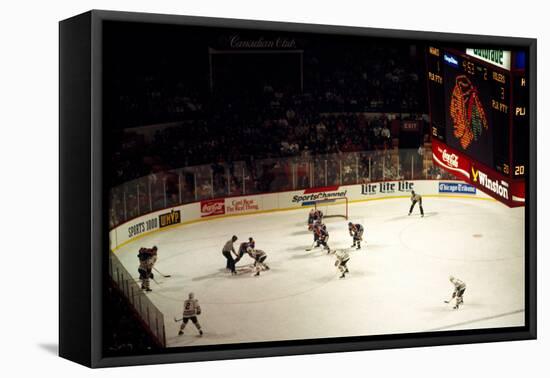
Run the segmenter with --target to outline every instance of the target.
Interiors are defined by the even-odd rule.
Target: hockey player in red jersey
[[[317,246],[322,246],[327,250],[327,254],[331,252],[330,248],[328,244],[329,234],[327,229],[325,225],[321,223],[315,229],[315,233],[317,237]]]

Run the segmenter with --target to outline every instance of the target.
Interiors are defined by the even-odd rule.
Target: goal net
[[[339,197],[335,198],[314,201],[315,210],[322,210],[324,218],[331,217],[342,217],[348,219],[348,197]]]

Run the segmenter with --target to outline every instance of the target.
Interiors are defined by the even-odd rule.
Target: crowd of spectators
[[[406,147],[416,150],[425,140],[425,92],[411,56],[411,46],[391,48],[366,46],[364,53],[348,52],[343,47],[339,54],[317,52],[313,54],[304,53],[303,87],[298,88],[266,81],[253,92],[250,85],[228,91],[202,91],[177,80],[169,85],[161,74],[138,77],[132,95],[124,94],[119,97],[116,116],[109,119],[117,125],[111,135],[111,186],[115,187],[147,175],[147,180],[140,183],[143,187],[126,191],[124,200],[120,195],[113,201],[125,201],[137,213],[198,199],[275,190],[286,190],[341,183],[346,184],[386,178],[400,179],[410,174],[410,163],[404,166],[396,149],[400,144],[398,130],[393,123],[412,118],[422,124],[415,143]],[[133,126],[153,125],[146,134]],[[421,157],[416,157],[420,165],[414,169],[422,170]],[[168,173],[177,169],[177,174]]]
[[[293,87],[273,82],[258,83],[257,93],[245,86],[212,93],[195,78],[169,77],[162,72],[150,72],[138,74],[129,82],[116,86],[110,101],[114,103],[107,118],[115,130],[112,141],[112,186],[160,170],[216,162],[251,160],[292,156],[369,150],[390,145],[392,137],[387,118],[383,115],[375,119],[364,117],[364,113],[425,113],[425,89],[419,77],[418,60],[414,44],[390,47],[386,44],[369,44],[360,49],[341,46],[325,51],[322,46],[312,46],[304,51],[303,64],[303,87]],[[165,123],[178,121],[181,126],[159,130],[153,141],[148,143],[140,142],[140,135],[131,132],[131,127]],[[299,67],[284,67],[295,71]]]
[[[175,126],[162,128],[154,132],[153,141],[145,142],[142,135],[131,131],[118,134],[121,140],[113,142],[123,147],[112,156],[112,184],[116,185],[148,174],[177,168],[219,163],[226,164],[239,161],[245,161],[249,169],[253,169],[254,163],[259,160],[296,157],[306,160],[320,155],[391,149],[397,135],[392,135],[390,121],[387,115],[368,116],[364,113],[316,113],[302,109],[295,95],[286,103],[277,105],[278,110],[270,106],[265,117],[258,117],[259,112],[244,113],[221,109],[212,119],[183,122]]]

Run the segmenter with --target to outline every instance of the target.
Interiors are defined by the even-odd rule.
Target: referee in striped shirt
[[[424,217],[424,213],[422,205],[422,197],[418,194],[417,194],[413,191],[411,191],[411,196],[410,198],[412,203],[408,214],[410,216],[417,202],[418,202],[420,211],[421,212],[421,216]]]
[[[222,250],[223,257],[224,256],[227,260],[226,269],[229,269],[233,275],[236,275],[235,264],[235,260],[232,255],[233,252],[237,258],[237,254],[235,251],[233,243],[238,240],[237,236],[233,235],[231,239],[226,242]]]

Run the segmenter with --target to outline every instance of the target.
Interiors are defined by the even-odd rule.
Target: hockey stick
[[[178,319],[175,317],[174,316],[174,321],[177,322],[184,320],[183,319],[183,318]]]
[[[311,251],[314,247],[317,242],[318,241],[314,241],[312,245],[311,246],[311,247],[306,248],[305,251]]]
[[[154,270],[158,273],[165,278],[168,278],[172,276],[170,275],[165,275],[159,271],[159,270],[154,267],[153,266],[153,270]]]
[[[452,299],[446,300],[445,299],[444,303],[449,304],[456,298],[456,295],[454,295],[450,298]]]
[[[156,283],[156,284],[160,286],[160,282],[159,282],[154,278],[151,279]]]

